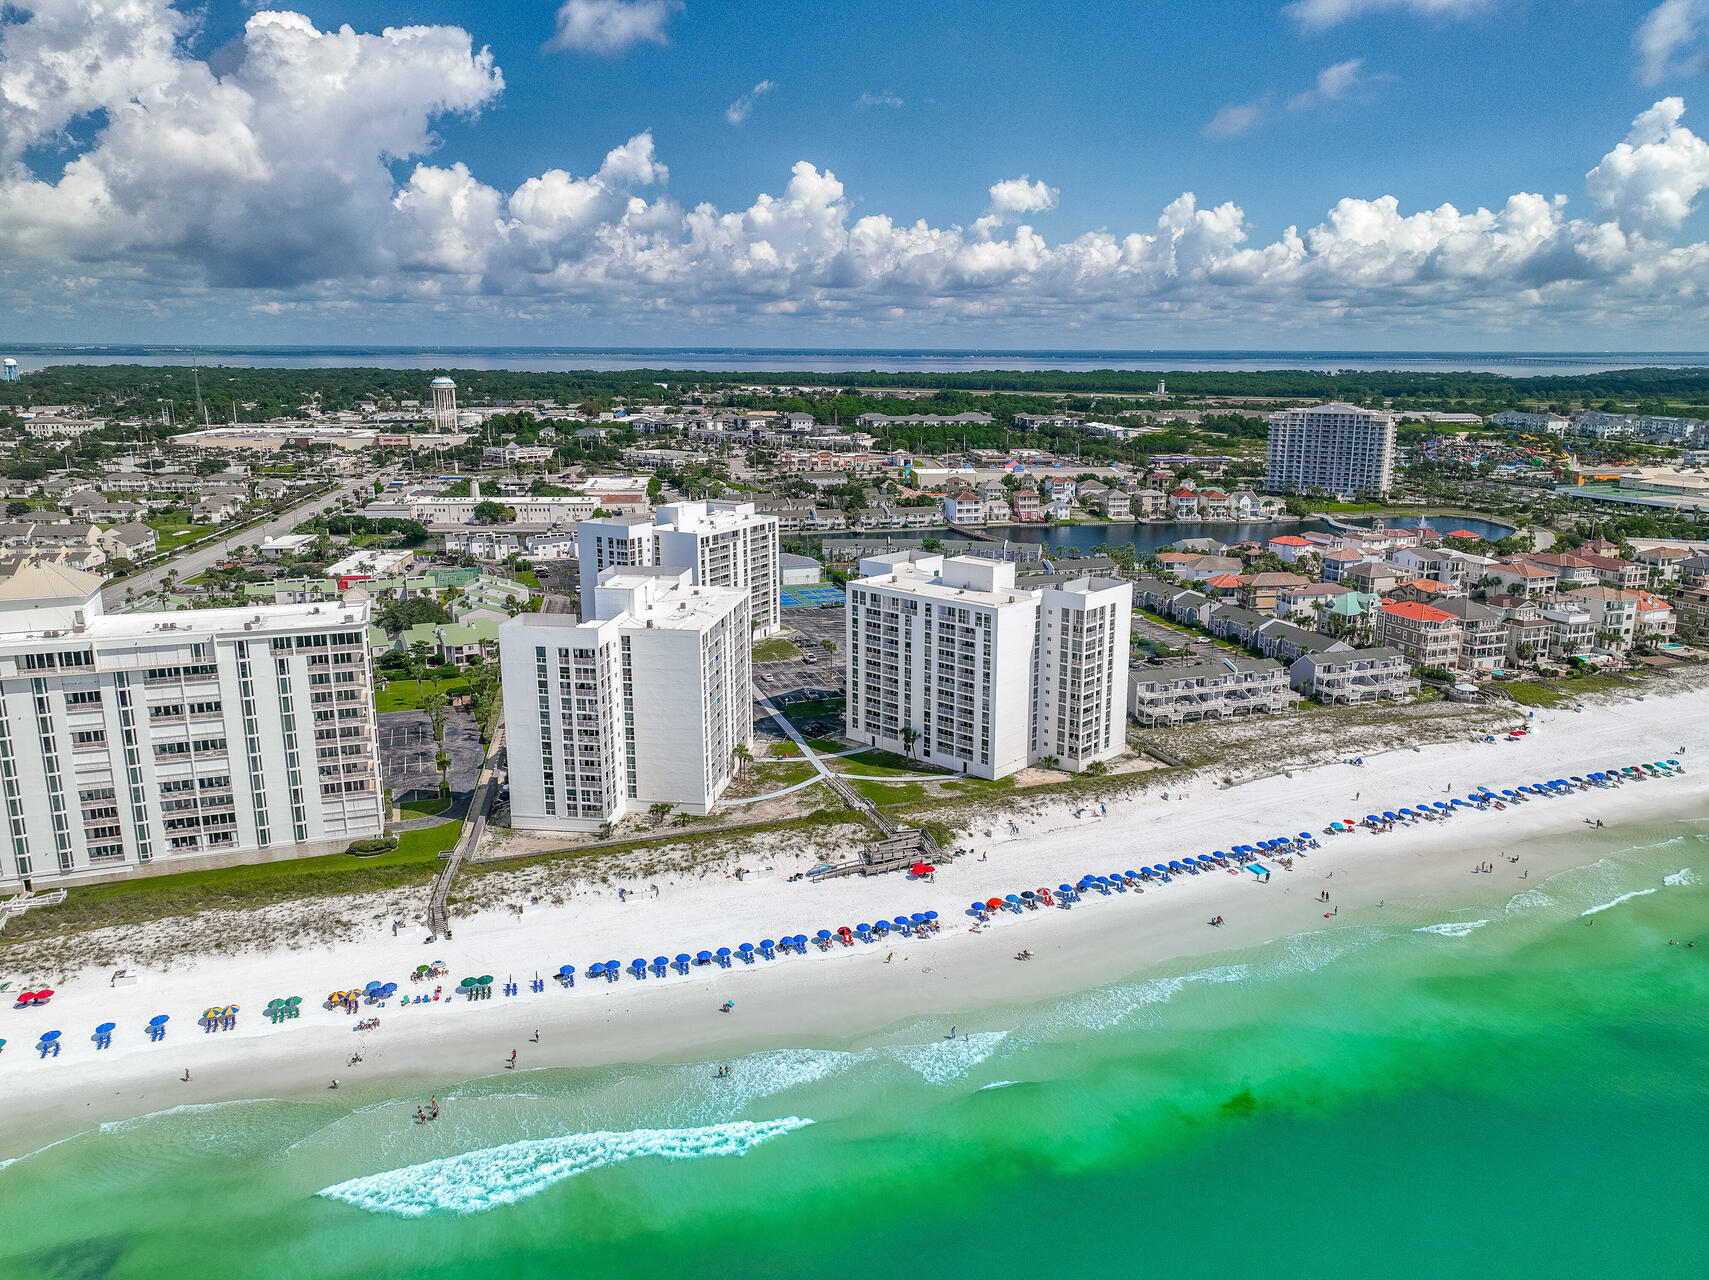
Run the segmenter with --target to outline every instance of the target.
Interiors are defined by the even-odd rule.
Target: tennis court
[[[782,608],[813,608],[844,605],[845,601],[844,593],[840,587],[824,584],[813,584],[784,587],[780,589],[780,604]]]

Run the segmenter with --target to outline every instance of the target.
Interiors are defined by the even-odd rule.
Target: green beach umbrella
[[[478,985],[478,979],[471,977],[461,980],[459,987],[466,988]]]
[[[292,1005],[296,1005],[302,1002],[302,996],[295,996],[288,998],[285,1003]]]
[[[490,975],[484,975],[477,979],[479,984],[484,986],[489,985],[493,982],[493,977]]]

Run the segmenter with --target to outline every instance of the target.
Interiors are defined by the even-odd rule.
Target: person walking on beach
[[[540,1039],[540,1034],[538,1029],[536,1029],[532,1037],[532,1042],[538,1043]]]
[[[183,1075],[182,1080],[184,1082],[189,1082],[191,1078],[190,1068],[186,1068]]]

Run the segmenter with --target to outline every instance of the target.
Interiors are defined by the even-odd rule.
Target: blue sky
[[[1308,0],[1197,5],[1133,2],[772,4],[761,0],[565,0],[561,3],[303,3],[284,18],[225,0],[201,8],[138,0],[121,16],[93,0],[13,0],[0,39],[0,287],[11,340],[185,340],[1007,346],[1709,347],[1709,252],[1697,194],[1709,183],[1709,149],[1694,132],[1709,46],[1709,0]]]

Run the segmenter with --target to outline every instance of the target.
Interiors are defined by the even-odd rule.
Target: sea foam
[[[1632,899],[1656,893],[1658,889],[1652,888],[1646,888],[1625,893],[1611,900],[1588,908],[1581,912],[1581,917],[1587,917],[1605,911]]]
[[[1427,933],[1450,938],[1463,938],[1478,928],[1491,923],[1486,919],[1472,921],[1442,923],[1415,928],[1413,932]]]
[[[1663,878],[1663,885],[1670,887],[1685,887],[1700,883],[1700,877],[1690,868],[1684,868]]]
[[[813,1123],[797,1116],[765,1121],[736,1121],[694,1128],[591,1132],[518,1142],[347,1180],[316,1193],[375,1213],[415,1219],[433,1214],[474,1214],[528,1198],[569,1177],[642,1157],[654,1156],[670,1160],[691,1160],[715,1156],[741,1156],[762,1143]]]
[[[929,1083],[936,1085],[949,1084],[964,1077],[992,1054],[1008,1035],[1005,1030],[970,1034],[924,1044],[887,1046],[882,1052],[912,1069]]]

